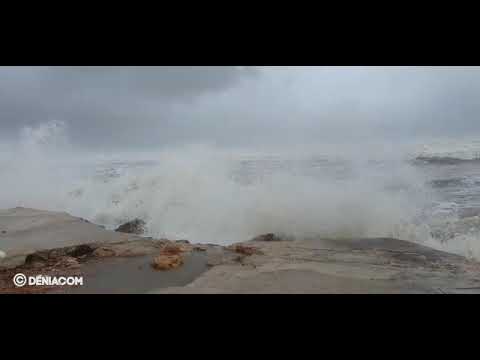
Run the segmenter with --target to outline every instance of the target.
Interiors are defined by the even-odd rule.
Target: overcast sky
[[[366,138],[412,138],[418,136],[453,136],[480,133],[480,68],[376,67],[260,67],[0,67],[0,140],[11,140],[17,137],[20,129],[53,120],[66,122],[69,138],[75,145],[93,148],[144,148],[193,143],[207,143],[224,146],[246,146],[260,144],[277,144],[354,141]]]

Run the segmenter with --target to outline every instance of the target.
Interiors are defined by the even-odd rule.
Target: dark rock
[[[267,233],[269,234],[264,234],[256,237],[251,240],[254,241],[262,241],[266,242],[281,241],[284,239],[272,233]]]
[[[263,255],[263,252],[258,249],[254,247],[241,245],[235,245],[231,247],[230,248],[230,249],[237,253],[248,256],[255,255]]]
[[[177,240],[176,243],[185,244],[189,244],[191,243],[187,240]]]
[[[29,254],[25,259],[25,264],[28,265],[32,265],[38,263],[47,263],[48,261],[48,253],[44,252],[35,252],[37,253]]]
[[[4,230],[1,231],[2,234],[6,234],[8,232]]]
[[[140,235],[144,233],[144,227],[146,223],[142,220],[140,219],[136,219],[134,220],[126,223],[119,226],[115,231],[118,232],[134,234]]]
[[[71,248],[68,250],[66,252],[67,255],[75,258],[82,257],[82,256],[92,254],[94,250],[91,246],[87,245],[80,245]]]

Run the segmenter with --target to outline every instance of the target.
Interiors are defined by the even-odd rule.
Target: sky
[[[419,137],[453,137],[480,133],[480,67],[278,67],[200,66],[194,67],[161,66],[157,67],[0,67],[0,141],[14,140],[23,128],[35,126],[50,121],[64,122],[68,136],[72,144],[81,148],[118,149],[143,149],[195,143],[204,143],[220,146],[286,145],[293,144],[357,142],[370,138],[391,139],[409,139]]]

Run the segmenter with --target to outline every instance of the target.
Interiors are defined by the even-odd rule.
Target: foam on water
[[[417,156],[427,158],[449,158],[461,160],[472,160],[480,158],[480,140],[470,137],[464,137],[459,139],[436,139],[422,145],[418,150],[416,154]]]
[[[61,123],[49,123],[23,132],[21,138],[1,160],[0,208],[20,206],[68,212],[111,228],[138,216],[147,222],[147,235],[211,243],[227,244],[248,239],[259,234],[273,232],[296,236],[351,237],[392,237],[419,242],[440,249],[480,258],[480,219],[471,217],[466,220],[458,215],[457,203],[440,198],[435,188],[429,185],[429,179],[421,169],[401,160],[403,156],[386,158],[373,158],[367,152],[348,158],[332,154],[309,152],[292,155],[288,150],[273,154],[260,154],[221,150],[205,146],[193,146],[140,154],[118,154],[111,156],[73,152],[69,147],[65,131]]]

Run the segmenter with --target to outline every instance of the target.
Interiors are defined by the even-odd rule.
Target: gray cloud
[[[154,140],[152,133],[160,132],[163,125],[169,123],[171,107],[178,103],[187,105],[208,94],[213,95],[234,86],[244,79],[254,78],[257,71],[253,68],[198,66],[192,67],[165,66],[161,67],[74,67],[0,68],[0,130],[4,136],[14,136],[20,128],[52,120],[65,121],[76,142],[91,145],[141,145],[145,143],[151,144]]]
[[[348,67],[330,68],[279,67],[265,68],[212,67],[30,67],[22,68],[0,68],[0,138],[13,139],[21,128],[52,120],[65,121],[70,137],[76,145],[93,147],[146,147],[205,141],[223,145],[241,145],[271,143],[281,144],[324,141],[354,141],[367,137],[404,138],[419,136],[453,136],[480,132],[480,100],[480,68],[404,68]]]

